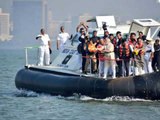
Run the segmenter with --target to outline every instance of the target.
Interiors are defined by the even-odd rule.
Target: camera
[[[108,29],[107,28],[106,22],[102,22],[103,26],[102,24],[102,27],[104,31]]]

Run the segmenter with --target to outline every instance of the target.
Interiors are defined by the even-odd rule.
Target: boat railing
[[[31,65],[29,63],[28,55],[28,51],[31,49],[38,49],[40,47],[38,46],[31,46],[23,48],[25,49],[25,66]]]

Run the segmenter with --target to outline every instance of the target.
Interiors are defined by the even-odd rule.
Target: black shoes
[[[87,74],[87,72],[85,71],[82,72],[83,74]]]

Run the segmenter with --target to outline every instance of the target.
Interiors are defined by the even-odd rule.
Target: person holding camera
[[[80,34],[79,41],[81,42],[78,46],[80,50],[79,49],[79,53],[83,54],[82,55],[82,72],[85,73],[85,69],[86,59],[86,50],[84,49],[86,38],[85,40],[86,34],[84,28],[81,28],[80,30],[81,36]]]

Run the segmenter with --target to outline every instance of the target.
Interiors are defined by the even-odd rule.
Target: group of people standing
[[[80,23],[77,27],[78,39],[80,43],[78,46],[78,51],[80,55],[81,53],[82,67],[82,73],[86,74],[89,72],[88,69],[90,63],[90,72],[93,74],[98,73],[99,77],[102,78],[107,79],[110,74],[112,78],[114,78],[124,76],[128,76],[132,74],[137,75],[145,73],[149,73],[153,71],[157,71],[160,70],[160,40],[156,39],[154,44],[152,44],[154,40],[148,39],[146,39],[142,32],[138,32],[139,36],[137,38],[136,33],[130,33],[130,34],[129,38],[124,38],[123,39],[121,31],[117,31],[116,35],[109,33],[109,31],[104,27],[106,26],[103,27],[104,31],[104,36],[102,37],[97,36],[97,32],[98,31],[94,30],[91,37],[87,34],[88,28],[88,26],[83,23]],[[52,53],[51,46],[51,42],[49,36],[45,33],[44,29],[40,29],[40,34],[36,38],[39,42],[40,40],[39,55],[39,59],[38,64],[39,66],[46,65],[50,65],[50,54]],[[63,25],[60,29],[60,34],[58,34],[57,41],[57,50],[63,49],[63,47],[68,39],[72,39],[73,38],[69,34],[64,31]]]
[[[93,31],[92,37],[88,37],[85,29],[81,28],[80,30],[81,36],[80,34],[79,41],[81,42],[78,47],[80,47],[79,51],[82,55],[82,73],[87,74],[88,72],[88,65],[91,64],[90,72],[93,73],[98,73],[100,78],[108,79],[107,78],[109,73],[113,78],[124,76],[135,75],[137,75],[147,73],[154,71],[160,70],[160,40],[156,39],[154,45],[152,39],[146,39],[142,32],[138,32],[139,36],[137,38],[136,33],[131,33],[129,37],[130,38],[124,38],[123,39],[121,31],[117,31],[116,35],[111,34],[106,30],[104,30],[104,36],[100,38],[100,37],[97,36],[97,31]]]

